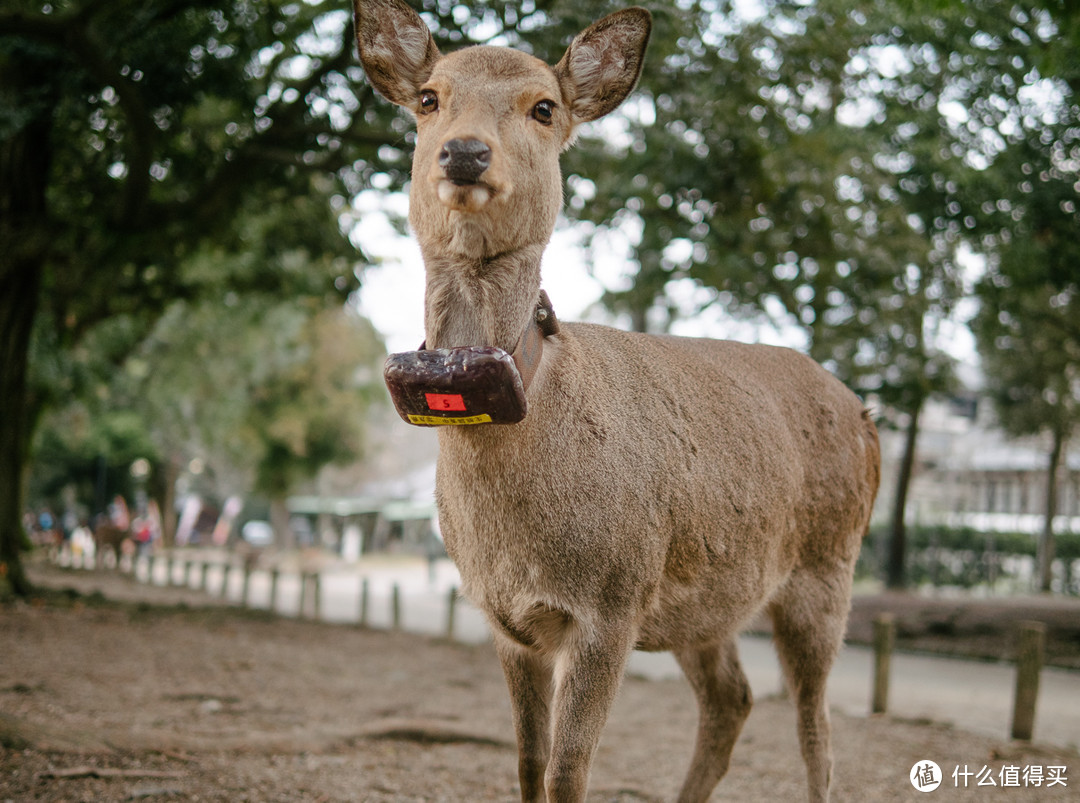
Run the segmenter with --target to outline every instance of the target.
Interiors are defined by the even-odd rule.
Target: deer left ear
[[[614,110],[630,93],[636,85],[641,73],[645,51],[651,30],[651,15],[645,8],[633,7],[612,14],[596,22],[576,37],[554,69],[570,102],[575,123],[586,122],[597,119]]]

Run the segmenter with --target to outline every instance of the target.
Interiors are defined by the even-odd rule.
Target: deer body
[[[544,650],[555,650],[558,639],[529,637],[528,611],[542,604],[567,613],[578,628],[594,629],[620,611],[643,649],[666,650],[730,635],[754,614],[796,567],[817,560],[855,562],[867,513],[860,503],[838,509],[837,496],[859,501],[865,490],[854,473],[826,496],[812,490],[836,479],[822,463],[822,454],[842,454],[847,465],[867,467],[876,455],[870,436],[838,428],[845,413],[859,421],[862,406],[817,365],[793,351],[718,341],[642,336],[594,326],[565,324],[547,347],[526,420],[514,427],[441,429],[437,500],[448,549],[461,570],[469,595],[520,641]],[[804,403],[807,385],[820,395],[813,405]],[[749,406],[761,411],[761,418],[741,414]]]
[[[632,649],[673,650],[697,695],[701,714],[695,754],[679,799],[704,801],[727,769],[730,753],[750,706],[749,687],[739,666],[733,637],[762,608],[772,616],[778,650],[795,700],[811,800],[827,800],[831,760],[823,686],[844,632],[854,565],[876,493],[879,461],[876,431],[858,399],[816,363],[790,350],[710,340],[636,334],[585,324],[565,324],[544,342],[542,360],[528,388],[528,413],[520,424],[441,427],[436,497],[446,548],[461,572],[466,593],[489,617],[513,704],[523,801],[583,801],[592,757]],[[356,0],[359,52],[370,80],[384,96],[414,112],[419,123],[409,213],[427,268],[425,319],[428,347],[495,346],[512,352],[531,321],[540,287],[540,260],[563,200],[558,154],[571,143],[575,126],[611,111],[636,84],[649,27],[648,13],[634,8],[603,19],[578,36],[555,68],[518,51],[480,46],[442,56],[419,18],[399,0]]]

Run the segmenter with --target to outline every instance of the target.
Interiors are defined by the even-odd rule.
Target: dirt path
[[[301,622],[221,607],[164,607],[74,595],[52,595],[46,604],[0,608],[0,800],[403,801],[515,801],[516,762],[507,696],[490,646],[463,646],[420,637]],[[1076,753],[979,737],[932,724],[834,716],[835,800],[924,800],[907,779],[912,765],[929,758],[945,769],[946,781],[933,795],[943,799],[1076,800],[1080,789],[1080,758]],[[594,768],[590,801],[673,800],[692,749],[696,713],[685,682],[627,679],[607,727]],[[712,799],[734,801],[803,799],[803,780],[790,703],[780,699],[758,700],[734,753],[732,768]],[[183,590],[147,588],[118,577],[104,586],[105,597],[177,602],[205,599]],[[1008,766],[1029,772],[1028,787],[984,789],[972,774],[967,791],[953,788],[952,771],[966,766],[973,774],[987,769],[998,784],[1011,779]],[[1066,776],[1066,786],[1030,785],[1034,768]]]

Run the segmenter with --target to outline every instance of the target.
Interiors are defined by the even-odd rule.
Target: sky
[[[395,230],[389,215],[404,216],[407,212],[407,197],[403,194],[388,195],[373,191],[359,194],[353,201],[353,213],[358,221],[352,237],[375,264],[364,271],[359,299],[360,310],[383,336],[389,353],[417,349],[424,339],[423,322],[424,268],[416,240]],[[628,329],[628,321],[616,318],[602,308],[598,301],[606,288],[621,289],[629,285],[633,269],[626,235],[619,232],[607,233],[593,252],[596,262],[590,267],[590,256],[582,243],[585,227],[561,218],[542,262],[542,287],[548,292],[559,318],[565,321],[591,321]],[[686,314],[671,327],[674,334],[726,338],[803,348],[806,340],[799,328],[750,323],[731,319],[717,305],[697,314],[697,308],[712,297],[712,293],[689,280],[669,284],[669,296]]]
[[[389,353],[417,349],[424,338],[423,321],[424,271],[418,246],[413,238],[401,235],[393,226],[383,204],[393,213],[404,215],[407,211],[407,198],[403,195],[388,196],[372,192],[359,195],[353,205],[358,221],[353,237],[376,264],[364,271],[360,296],[360,310],[384,337]],[[577,244],[578,235],[563,222],[556,232],[544,258],[542,269],[544,288],[548,291],[559,317],[566,320],[582,320],[600,297],[604,286],[587,271],[584,250]]]
[[[353,214],[357,221],[352,237],[375,264],[364,271],[359,299],[360,311],[382,335],[389,353],[418,349],[424,339],[423,318],[424,268],[415,238],[401,234],[391,223],[390,215],[407,216],[408,199],[405,193],[389,194],[373,190],[361,193],[353,200]],[[625,329],[629,328],[629,320],[620,320],[602,308],[598,301],[606,288],[623,289],[630,284],[633,267],[626,233],[609,232],[592,251],[592,258],[583,245],[585,227],[561,217],[542,263],[542,280],[560,320],[604,323]],[[711,337],[786,346],[805,351],[807,344],[803,331],[795,324],[785,325],[783,310],[772,311],[774,323],[737,320],[726,314],[720,305],[709,306],[703,311],[697,311],[713,297],[713,292],[687,279],[670,283],[666,291],[684,315],[671,326],[672,334]],[[975,388],[981,383],[973,335],[964,323],[975,311],[973,303],[961,302],[953,318],[940,323],[935,336],[940,347],[958,359],[961,380]],[[974,276],[982,270],[980,260],[968,253],[966,269]],[[590,269],[589,258],[597,260]]]

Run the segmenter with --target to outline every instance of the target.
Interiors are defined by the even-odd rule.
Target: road
[[[905,719],[948,723],[967,731],[997,738],[1009,737],[1016,670],[1012,665],[945,658],[937,656],[897,653],[892,657],[889,715]],[[429,564],[413,557],[374,557],[352,565],[334,563],[320,568],[320,615],[323,620],[342,623],[357,622],[361,605],[361,577],[368,581],[367,625],[377,628],[392,627],[392,588],[398,587],[401,628],[411,632],[446,635],[449,595],[461,582],[454,565],[445,559]],[[1035,742],[1076,749],[1080,744],[1080,672],[1043,668],[1035,725]],[[830,677],[829,696],[832,707],[854,716],[869,716],[872,679],[872,650],[850,644],[841,651]],[[779,665],[768,637],[742,636],[739,643],[742,662],[756,698],[777,694],[782,686]],[[482,614],[462,600],[455,607],[453,638],[480,644],[491,637]],[[652,679],[676,677],[681,673],[670,653],[633,653],[627,672]],[[278,582],[275,610],[288,616],[300,614],[300,573],[283,569]],[[250,580],[247,604],[257,608],[269,608],[271,595],[270,573],[255,571]],[[152,568],[141,562],[135,575],[161,585],[166,584],[166,565],[160,561]],[[209,593],[221,596],[223,571],[215,566],[208,571],[206,582]],[[244,581],[239,572],[232,572],[224,597],[239,601]],[[310,595],[305,613],[313,611]]]

